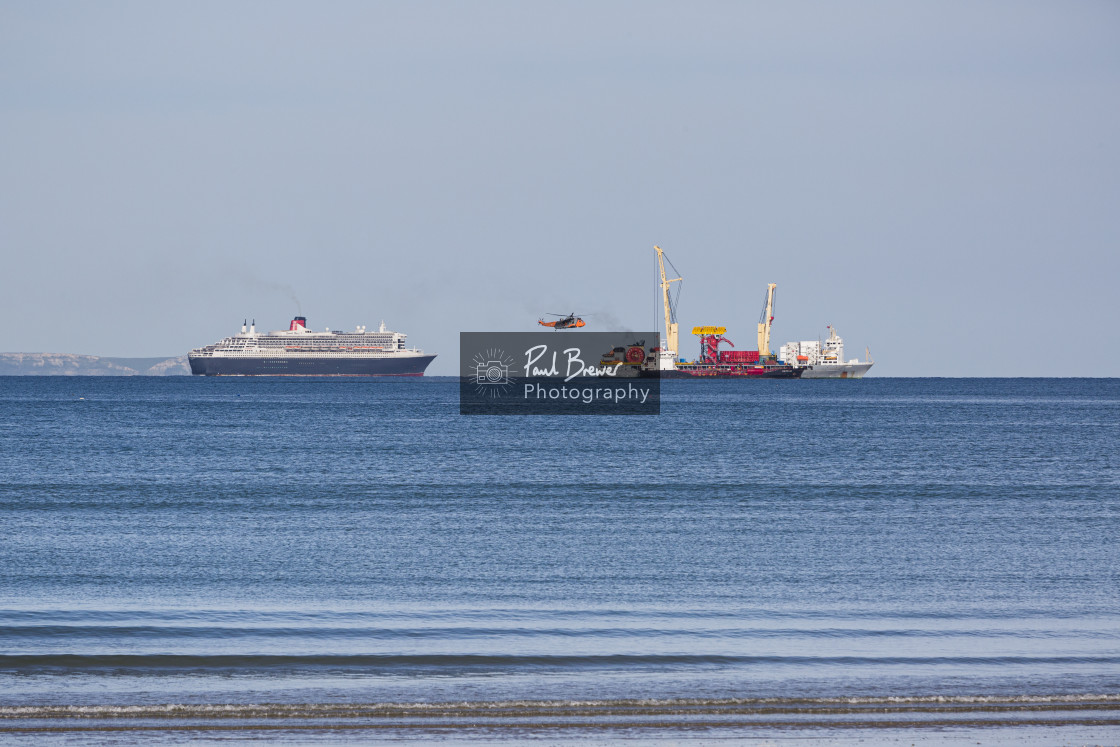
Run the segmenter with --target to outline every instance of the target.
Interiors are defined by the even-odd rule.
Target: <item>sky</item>
[[[584,313],[592,330],[653,329],[660,321],[654,245],[660,245],[684,278],[679,302],[683,355],[696,357],[695,325],[723,325],[737,348],[752,349],[767,282],[777,283],[773,349],[788,340],[819,339],[835,324],[851,356],[870,348],[877,376],[1116,376],[1120,366],[1116,333],[1120,242],[1120,2],[469,2],[222,2],[0,2],[0,309],[0,351],[172,357],[239,331],[243,318],[277,330],[301,312],[313,329],[385,324],[436,357],[429,374],[456,374],[459,331],[529,330],[548,312]]]

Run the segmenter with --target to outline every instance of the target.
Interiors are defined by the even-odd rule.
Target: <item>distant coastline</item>
[[[0,376],[52,376],[166,376],[191,375],[187,356],[139,358],[111,357],[62,353],[0,353]]]

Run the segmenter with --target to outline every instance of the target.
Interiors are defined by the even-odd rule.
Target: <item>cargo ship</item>
[[[801,370],[801,378],[862,378],[874,363],[867,350],[868,361],[861,361],[857,359],[844,360],[844,344],[833,326],[827,325],[830,335],[822,344],[820,340],[814,341],[788,342],[780,348],[779,359]]]
[[[258,334],[254,324],[244,323],[239,333],[213,344],[190,351],[188,358],[192,374],[211,376],[422,376],[427,367],[436,356],[415,348],[406,348],[406,334],[386,330],[383,321],[377,331],[367,332],[365,326],[358,326],[353,332],[331,331],[316,332],[308,329],[305,316],[296,316],[287,329]]]
[[[757,331],[758,348],[754,350],[719,350],[720,344],[735,345],[725,337],[726,327],[706,326],[694,327],[692,333],[700,338],[700,354],[695,361],[687,361],[679,357],[679,337],[675,298],[670,293],[672,283],[682,282],[682,277],[669,278],[666,272],[664,251],[655,245],[659,267],[661,292],[666,330],[664,348],[654,350],[642,367],[647,371],[656,370],[662,378],[712,377],[717,378],[799,378],[805,370],[780,361],[769,350],[776,284],[768,284]]]

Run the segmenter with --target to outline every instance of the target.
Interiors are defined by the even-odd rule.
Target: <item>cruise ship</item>
[[[377,331],[367,332],[363,325],[350,332],[325,330],[318,333],[309,329],[305,317],[297,316],[291,321],[289,329],[262,333],[256,331],[255,324],[243,323],[241,332],[216,343],[190,351],[188,358],[192,374],[214,376],[422,376],[427,367],[436,356],[415,348],[406,348],[406,334],[386,330],[383,321]]]

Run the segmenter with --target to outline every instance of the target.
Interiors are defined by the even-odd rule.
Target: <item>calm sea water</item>
[[[481,728],[485,736],[641,734],[667,728],[687,736],[753,734],[766,729],[924,724],[1072,724],[1120,736],[1120,380],[665,381],[660,417],[462,417],[454,381],[0,377],[0,735],[85,734],[206,733],[228,729],[300,739],[418,733],[429,739]]]

